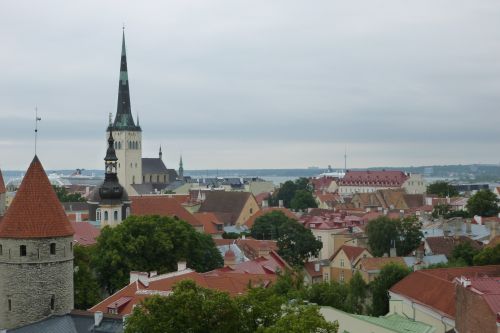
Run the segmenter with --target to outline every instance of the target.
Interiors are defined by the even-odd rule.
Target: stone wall
[[[2,249],[0,257],[0,328],[12,328],[31,323],[37,321],[53,314],[65,314],[72,310],[74,305],[73,284],[73,252],[72,237],[63,237],[59,238],[33,239],[0,239]],[[50,254],[50,243],[55,243],[56,254]],[[26,245],[26,256],[21,256],[20,245]]]

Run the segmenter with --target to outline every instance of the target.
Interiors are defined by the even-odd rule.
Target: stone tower
[[[102,228],[107,225],[114,226],[122,222],[130,213],[130,202],[126,190],[120,185],[117,170],[118,159],[115,150],[114,132],[110,130],[108,138],[108,146],[105,158],[105,178],[103,183],[98,187],[93,190],[88,201],[89,207],[89,219],[100,222]]]
[[[109,125],[107,131],[107,138],[112,130],[114,134],[116,155],[118,159],[117,170],[118,177],[121,183],[129,193],[136,193],[131,184],[142,184],[142,132],[139,123],[135,124],[132,116],[131,109],[126,53],[125,42],[125,37],[123,32],[119,83],[117,109],[114,122]]]
[[[6,204],[6,190],[2,174],[1,169],[0,172],[0,219],[5,214]]]
[[[72,311],[74,302],[73,285],[73,229],[54,191],[38,158],[35,155],[12,203],[0,223],[0,328],[8,329],[31,323],[52,315],[61,315]]]

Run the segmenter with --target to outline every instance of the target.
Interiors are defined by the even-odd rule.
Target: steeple
[[[160,145],[159,152],[159,159],[162,159],[162,150]]]
[[[99,194],[102,199],[121,199],[124,193],[124,189],[119,183],[117,173],[117,164],[118,158],[117,158],[114,146],[114,140],[112,130],[110,130],[108,141],[108,146],[105,158],[104,157],[105,165],[105,178],[103,183],[99,189]]]
[[[178,173],[180,180],[184,179],[183,171],[184,173],[183,164],[182,155],[180,156],[179,169]]]
[[[141,131],[139,125],[136,126],[132,117],[131,108],[129,88],[128,72],[127,67],[126,51],[124,31],[123,29],[121,59],[120,70],[119,85],[118,94],[117,111],[114,122],[113,126],[115,130]]]

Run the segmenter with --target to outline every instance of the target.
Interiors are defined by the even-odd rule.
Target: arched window
[[[118,141],[118,149],[121,149],[121,141]]]
[[[135,176],[133,176],[132,183],[133,184],[135,184]]]
[[[114,213],[114,220],[117,221],[118,219],[118,211],[115,210]]]
[[[101,211],[102,210],[98,209],[96,211],[96,221],[100,221],[101,219]]]
[[[106,210],[104,213],[104,220],[107,221],[108,219],[108,213]]]

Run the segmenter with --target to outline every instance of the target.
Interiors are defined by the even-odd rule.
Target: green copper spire
[[[118,94],[117,111],[113,125],[113,129],[118,130],[141,131],[140,127],[134,123],[131,111],[130,95],[129,90],[129,85],[126,54],[126,48],[124,31],[123,29],[122,40],[121,60],[120,67],[119,85]]]

